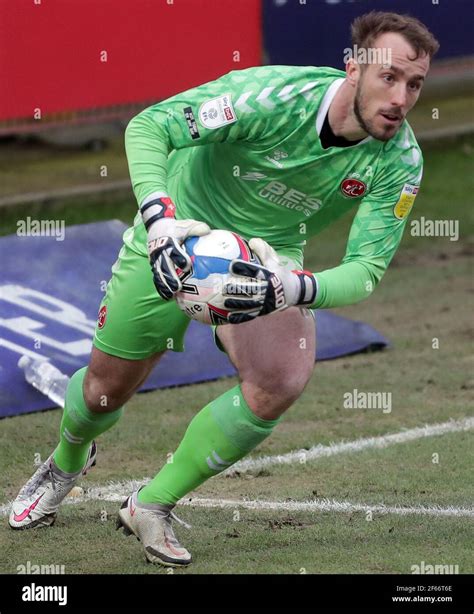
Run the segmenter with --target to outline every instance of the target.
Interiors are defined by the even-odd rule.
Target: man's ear
[[[346,80],[352,87],[356,87],[360,78],[361,74],[361,68],[359,64],[351,57],[346,64]]]

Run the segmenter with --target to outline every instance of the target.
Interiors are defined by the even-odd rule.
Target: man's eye
[[[388,75],[384,75],[383,78],[385,81],[389,82],[393,81],[393,76],[389,74]]]
[[[415,83],[409,84],[409,88],[413,91],[417,91],[421,88],[421,84],[417,82],[418,83]]]

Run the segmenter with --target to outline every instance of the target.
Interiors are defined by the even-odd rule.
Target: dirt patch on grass
[[[423,249],[408,247],[398,251],[391,262],[390,267],[419,266],[441,266],[448,261],[468,259],[474,257],[474,240],[470,237],[456,241],[451,241],[447,238],[443,239],[432,239],[433,243],[428,245]]]
[[[274,531],[288,527],[300,529],[310,525],[304,523],[300,520],[291,516],[288,516],[282,519],[276,519],[268,521],[268,528]]]

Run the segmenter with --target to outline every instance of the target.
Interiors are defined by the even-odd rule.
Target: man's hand
[[[228,318],[229,323],[242,323],[263,315],[282,310],[295,305],[311,305],[316,298],[317,286],[315,277],[308,271],[291,271],[283,266],[277,254],[271,246],[262,239],[255,238],[250,240],[249,246],[259,259],[262,265],[237,259],[231,263],[230,271],[233,276],[226,284],[223,291],[224,299],[224,306],[232,311]]]
[[[162,299],[171,300],[177,292],[181,290],[182,285],[177,268],[184,272],[188,271],[191,267],[191,261],[182,244],[189,236],[202,236],[210,232],[209,226],[203,222],[189,219],[185,220],[176,220],[174,216],[175,207],[169,197],[160,197],[152,200],[141,207],[142,216],[148,233],[147,246],[155,286]]]

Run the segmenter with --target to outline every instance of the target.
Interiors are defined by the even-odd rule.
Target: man
[[[178,543],[172,528],[173,508],[179,499],[250,452],[271,433],[283,414],[301,394],[313,371],[315,350],[315,323],[307,308],[327,308],[355,303],[367,297],[382,277],[399,243],[422,176],[422,154],[405,117],[417,100],[438,43],[424,25],[410,17],[375,11],[355,20],[351,28],[354,48],[373,51],[376,62],[367,64],[351,57],[344,72],[330,68],[269,66],[234,71],[217,80],[175,96],[143,111],[129,123],[126,133],[126,147],[133,187],[140,208],[133,227],[128,229],[101,307],[89,366],[75,373],[68,386],[58,448],[22,489],[13,505],[9,525],[18,529],[52,525],[61,502],[79,478],[95,463],[95,438],[117,422],[125,405],[167,349],[182,351],[184,334],[189,321],[172,299],[181,286],[180,273],[191,265],[181,245],[187,236],[207,234],[210,228],[230,229],[247,238],[262,265],[233,261],[234,282],[226,289],[229,323],[217,327],[216,342],[226,351],[238,371],[241,383],[202,409],[191,422],[173,457],[148,485],[130,495],[119,512],[119,526],[141,540],[148,561],[179,567],[191,563],[191,554]],[[351,209],[356,210],[345,257],[339,267],[315,273],[303,271],[303,250],[307,239]]]

